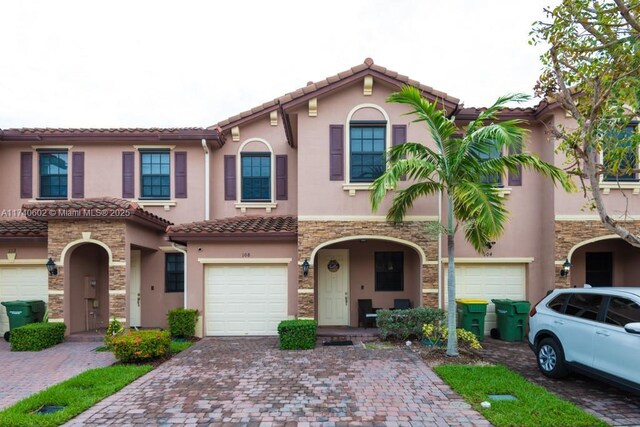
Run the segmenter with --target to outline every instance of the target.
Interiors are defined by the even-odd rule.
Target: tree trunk
[[[448,278],[447,282],[448,300],[447,304],[448,316],[448,320],[447,325],[448,329],[447,356],[458,356],[457,336],[456,325],[457,327],[456,314],[455,289],[455,257],[454,236],[453,205],[452,197],[448,194],[448,212],[447,225],[448,233],[447,237],[448,257]]]

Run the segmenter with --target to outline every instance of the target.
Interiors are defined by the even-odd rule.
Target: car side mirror
[[[625,331],[629,333],[635,334],[639,334],[640,336],[640,322],[632,322],[634,323],[629,323],[625,325]]]

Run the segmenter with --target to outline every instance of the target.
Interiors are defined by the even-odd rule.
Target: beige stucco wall
[[[159,216],[175,223],[203,220],[205,207],[204,152],[199,141],[164,141],[99,142],[61,141],[34,144],[34,140],[19,143],[3,141],[0,145],[0,169],[5,185],[0,193],[0,213],[7,209],[18,209],[30,199],[20,199],[20,152],[33,151],[33,199],[37,198],[39,193],[38,175],[39,159],[33,146],[71,146],[68,157],[69,166],[68,175],[68,197],[72,196],[71,178],[72,152],[85,152],[85,179],[84,184],[85,198],[98,197],[122,197],[122,152],[127,151],[135,152],[135,201],[140,196],[140,156],[134,146],[176,146],[171,153],[171,200],[175,201],[177,205],[169,208],[145,206],[145,208]],[[174,151],[187,151],[187,167],[188,199],[175,199],[174,163]]]

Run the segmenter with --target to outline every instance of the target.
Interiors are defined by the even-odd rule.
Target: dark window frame
[[[170,150],[140,150],[140,200],[169,200],[171,197],[171,155]],[[167,166],[169,170],[165,173],[159,172],[153,174],[153,171],[145,173],[146,165],[153,169],[156,166],[162,167]],[[161,183],[157,184],[144,182],[148,179],[160,179]],[[162,155],[160,163],[153,162],[155,155]],[[144,161],[149,158],[151,162],[147,164]],[[166,162],[162,161],[166,157]],[[160,191],[153,190],[159,188]]]
[[[624,327],[626,323],[640,322],[640,304],[632,299],[621,296],[611,295],[608,299],[606,306],[606,311],[604,315],[604,323],[608,325],[620,327]],[[627,322],[621,323],[613,319],[613,317],[610,321],[610,316],[611,306],[614,300],[623,300],[629,303],[634,304],[639,307],[637,310],[638,314],[638,319],[631,319]],[[621,314],[619,317],[623,317]]]
[[[38,151],[38,168],[39,190],[38,199],[60,200],[64,200],[68,199],[69,191],[69,154],[68,150],[46,150]],[[44,158],[51,158],[52,156],[59,159],[63,154],[64,158],[66,173],[43,173]],[[55,185],[44,183],[57,178],[58,183]],[[51,167],[51,161],[49,159],[46,166]],[[59,190],[51,192],[55,188]],[[44,191],[46,187],[49,191]]]
[[[602,181],[607,183],[616,182],[640,182],[640,176],[632,171],[630,172],[616,175],[614,174],[603,174]],[[635,152],[630,150],[625,159],[620,160],[619,169],[637,169],[640,161],[637,146]],[[633,122],[628,125],[625,128],[617,137],[618,140],[627,140],[636,132],[639,125],[637,122]],[[607,168],[607,160],[604,151],[603,152],[602,164],[606,172]],[[633,148],[628,146],[631,144],[620,145],[620,148]],[[631,163],[631,167],[626,166]]]
[[[241,202],[256,203],[272,202],[273,196],[272,185],[273,175],[272,171],[273,167],[272,154],[269,152],[244,152],[240,154],[240,198]],[[268,176],[262,176],[261,171],[259,176],[245,176],[245,159],[264,159],[268,160]],[[257,196],[246,193],[250,192],[255,192],[259,190],[266,192]],[[257,167],[261,170],[263,166],[261,165]],[[253,168],[253,164],[249,167]],[[265,178],[267,186],[265,186]]]
[[[568,316],[577,318],[579,319],[602,323],[603,316],[608,302],[606,295],[593,293],[581,293],[577,292],[569,294],[571,295],[565,306],[564,314]],[[595,318],[590,318],[593,316],[585,317],[585,313],[594,313],[594,310],[584,310],[590,306],[586,306],[582,307],[573,305],[574,298],[584,297],[588,298],[599,297],[600,299],[598,310],[595,313]],[[567,312],[568,309],[578,308],[579,310],[574,313]]]
[[[165,253],[165,293],[175,293],[184,292],[184,254],[180,253]]]
[[[364,121],[352,120],[349,124],[349,182],[354,183],[371,183],[386,171],[387,128],[388,124],[387,121]],[[365,137],[354,138],[353,133],[353,129],[359,129],[363,131],[366,129],[372,129],[372,137],[365,139],[371,143],[372,151],[364,151]],[[371,165],[372,171],[369,177],[364,177],[363,171],[358,176],[354,176],[354,166],[357,162],[360,168],[364,167],[365,157],[369,158],[374,164]],[[382,129],[383,141],[383,147],[382,151],[374,149],[377,138],[373,137],[374,129]],[[354,154],[354,147],[358,144],[353,141],[360,141],[361,150]],[[380,165],[375,164],[377,156],[383,160]],[[381,171],[375,171],[375,167],[381,167]]]
[[[400,251],[387,251],[383,252],[374,252],[374,259],[375,292],[400,292],[404,291],[404,252]],[[400,286],[392,287],[389,282],[393,279],[392,275],[399,275],[394,280],[398,282],[395,284]],[[392,269],[383,269],[380,267],[391,265]],[[393,274],[389,272],[393,270]]]

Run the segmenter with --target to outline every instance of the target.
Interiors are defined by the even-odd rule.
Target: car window
[[[559,295],[548,303],[548,308],[559,313],[563,313],[565,304],[568,299],[570,295],[571,294],[564,293]]]
[[[571,295],[565,310],[565,314],[589,320],[596,320],[602,303],[603,295],[594,294],[576,293]]]
[[[610,300],[605,321],[605,323],[623,327],[626,323],[640,322],[640,305],[631,300],[620,297],[612,297]]]

